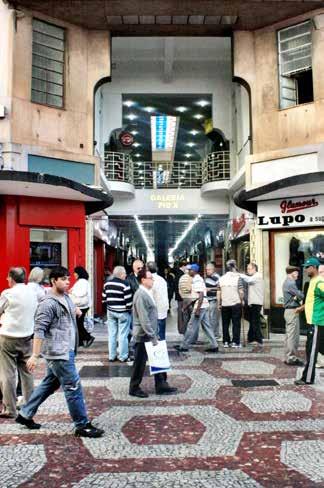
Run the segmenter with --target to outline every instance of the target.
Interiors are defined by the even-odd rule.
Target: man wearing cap
[[[190,345],[194,343],[198,336],[200,322],[210,343],[210,347],[204,351],[214,353],[218,352],[218,347],[214,332],[209,320],[208,312],[209,304],[207,298],[207,292],[205,283],[203,279],[199,274],[199,264],[192,264],[189,270],[189,274],[192,278],[192,290],[193,310],[189,321],[187,327],[182,344],[174,347],[179,351],[188,351]]]
[[[319,352],[324,353],[324,278],[319,275],[318,270],[321,262],[315,257],[310,257],[304,264],[307,274],[310,278],[310,281],[305,303],[305,310],[306,320],[309,327],[306,345],[306,364],[301,379],[295,381],[295,385],[301,386],[307,384],[313,384],[315,377],[315,369],[318,353]]]
[[[302,366],[303,362],[297,357],[297,352],[299,343],[300,329],[299,314],[301,305],[305,295],[298,289],[296,283],[299,273],[299,268],[292,266],[287,266],[286,271],[287,275],[282,287],[284,303],[284,315],[286,331],[285,338],[285,364],[295,366]]]

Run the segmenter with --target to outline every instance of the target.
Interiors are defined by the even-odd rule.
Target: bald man
[[[136,291],[139,287],[139,283],[137,277],[140,270],[143,269],[144,265],[143,261],[136,259],[133,263],[132,267],[133,271],[128,277],[127,280],[128,281],[131,288],[132,294],[134,295]]]

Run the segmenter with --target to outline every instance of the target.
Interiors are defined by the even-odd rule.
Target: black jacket
[[[139,283],[137,278],[134,273],[131,273],[127,278],[127,280],[131,289],[133,296],[139,287]]]

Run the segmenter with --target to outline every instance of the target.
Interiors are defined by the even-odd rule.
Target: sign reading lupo
[[[319,226],[324,224],[324,196],[315,196],[313,197],[306,197],[276,200],[258,203],[258,227],[263,228],[298,227]]]
[[[155,202],[158,208],[173,209],[178,209],[179,207],[179,203],[184,201],[185,199],[184,194],[163,194],[163,195],[152,193],[150,196],[150,201]]]

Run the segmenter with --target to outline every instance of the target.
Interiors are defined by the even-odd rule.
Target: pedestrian
[[[182,352],[188,351],[190,346],[196,341],[199,333],[199,328],[201,323],[202,328],[210,343],[210,347],[204,351],[214,353],[218,352],[218,347],[214,332],[209,320],[209,312],[208,314],[209,304],[207,298],[207,292],[204,280],[199,274],[199,265],[194,263],[195,264],[190,265],[189,273],[192,278],[192,288],[193,308],[182,343],[175,347],[178,351]]]
[[[28,277],[28,281],[27,286],[31,288],[35,294],[38,302],[40,302],[41,299],[45,297],[46,293],[45,287],[41,285],[44,279],[44,270],[39,267],[34,267],[31,271]]]
[[[258,270],[258,267],[256,263],[250,262],[247,266],[247,275],[241,273],[241,277],[248,286],[247,301],[248,309],[249,329],[247,338],[249,343],[257,343],[259,347],[263,347],[263,338],[261,330],[261,311],[264,301],[264,281],[262,275]]]
[[[324,352],[324,277],[320,276],[318,272],[320,264],[320,261],[315,257],[309,257],[303,265],[310,279],[309,287],[307,293],[304,307],[308,329],[306,347],[306,363],[301,378],[295,381],[295,385],[313,384],[315,379],[315,368],[319,351],[322,355]]]
[[[86,316],[89,310],[91,302],[91,291],[89,281],[89,275],[87,271],[82,266],[78,266],[74,268],[74,277],[76,281],[69,292],[72,300],[76,307],[80,309],[82,313],[80,316],[77,316],[77,322],[79,341],[79,347],[84,346],[82,347],[88,348],[94,343],[95,337],[90,334],[85,328],[84,324]]]
[[[39,407],[49,396],[62,387],[70,415],[75,425],[75,435],[83,437],[101,437],[105,431],[92,425],[88,418],[80,378],[75,363],[75,356],[77,352],[78,332],[76,321],[76,313],[81,313],[75,306],[67,292],[70,284],[69,277],[69,271],[63,267],[54,267],[49,275],[51,286],[51,290],[38,306],[35,317],[35,323],[33,347],[33,353],[27,363],[28,370],[32,373],[36,367],[41,354],[47,362],[47,369],[46,376],[32,394],[27,402],[21,409],[16,422],[30,429],[39,429],[41,425],[34,422],[33,418]]]
[[[17,398],[16,390],[17,384],[16,377],[18,372],[21,380],[22,394],[24,401],[28,401],[32,393],[34,384],[32,376],[27,367],[27,363],[31,355],[32,349],[32,337],[34,330],[34,317],[37,306],[37,299],[33,290],[24,283],[26,275],[25,269],[20,267],[14,267],[9,269],[7,279],[9,288],[2,292],[0,298],[0,380],[2,395],[2,410],[0,417],[5,418],[15,418],[17,414],[16,404]]]
[[[217,288],[218,290],[220,276],[216,272],[214,264],[210,262],[206,267],[206,274],[205,283],[207,290],[207,297],[209,305],[209,321],[213,328],[215,336],[218,340],[220,334],[219,331],[219,323],[220,315],[217,304]]]
[[[164,276],[167,283],[168,292],[169,308],[171,311],[171,304],[175,291],[175,276],[172,271],[170,266],[167,266],[164,271]]]
[[[182,260],[179,264],[179,268],[177,270],[175,277],[175,299],[177,302],[177,324],[178,332],[182,334],[184,331],[183,313],[182,308],[182,303],[183,299],[182,298],[179,291],[179,283],[182,276],[187,272],[186,267],[186,262]],[[191,285],[190,288],[191,290]]]
[[[134,296],[133,303],[133,333],[135,341],[135,356],[133,365],[129,389],[129,395],[141,398],[147,398],[148,394],[142,390],[140,386],[144,375],[147,358],[145,343],[151,341],[153,345],[157,345],[158,341],[158,312],[156,304],[154,300],[152,291],[153,283],[153,277],[150,271],[145,268],[138,272],[138,278],[140,285]],[[169,386],[166,373],[159,373],[154,375],[156,395],[167,395],[176,393],[178,389]]]
[[[116,266],[113,271],[113,278],[105,283],[102,296],[107,306],[108,343],[108,353],[110,362],[117,361],[117,344],[118,346],[118,361],[127,363],[129,355],[128,338],[130,327],[130,317],[132,306],[132,295],[129,283],[126,279],[126,271],[124,267],[120,266]]]
[[[181,327],[179,330],[179,334],[185,334],[187,327],[189,321],[192,313],[193,307],[194,301],[195,303],[195,298],[192,293],[192,284],[193,278],[189,275],[190,265],[186,265],[185,273],[180,277],[178,286],[179,290],[179,294],[182,300],[178,305],[181,303],[181,310],[182,318]],[[199,329],[197,335],[197,336],[193,343],[194,344],[198,338]]]
[[[160,340],[166,340],[166,321],[169,307],[168,296],[168,292],[166,280],[162,277],[158,275],[157,271],[157,267],[156,263],[152,262],[147,262],[147,269],[151,272],[153,279],[153,285],[152,289],[153,297],[155,301],[157,307],[158,313],[158,335]]]
[[[133,272],[128,275],[127,280],[129,283],[132,293],[132,295],[134,295],[139,286],[138,278],[138,274],[141,269],[143,269],[144,264],[142,260],[137,259],[133,261],[132,268]]]
[[[235,348],[240,348],[241,346],[240,338],[241,326],[242,308],[244,296],[244,290],[243,281],[238,272],[235,260],[229,260],[226,264],[226,273],[219,279],[219,289],[217,293],[218,306],[221,311],[223,331],[223,344],[224,348],[232,347]],[[231,340],[229,329],[232,320],[233,335]]]
[[[299,344],[300,330],[299,314],[301,310],[300,308],[305,295],[297,287],[296,281],[298,278],[299,272],[299,268],[292,266],[286,266],[286,273],[287,275],[282,287],[284,303],[284,315],[286,332],[285,333],[285,365],[302,366],[305,364],[298,358],[297,353]]]

